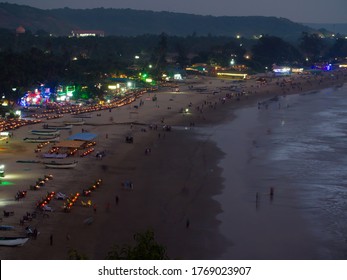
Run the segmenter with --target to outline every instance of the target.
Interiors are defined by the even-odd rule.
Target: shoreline
[[[21,248],[2,248],[1,259],[68,259],[68,248],[73,248],[93,259],[104,259],[113,245],[132,244],[132,237],[134,233],[152,228],[157,241],[167,247],[169,257],[173,259],[219,259],[228,241],[221,236],[218,227],[217,214],[221,212],[221,206],[211,198],[222,191],[221,169],[217,167],[219,161],[223,156],[221,152],[212,142],[195,139],[194,126],[209,126],[224,121],[229,111],[278,95],[279,89],[276,84],[261,88],[248,87],[248,91],[259,91],[246,97],[242,96],[240,101],[226,102],[222,105],[219,99],[226,95],[223,91],[215,95],[188,94],[179,97],[173,93],[158,92],[158,103],[145,102],[145,106],[135,113],[131,107],[116,109],[111,113],[104,111],[97,122],[106,124],[110,115],[133,122],[146,119],[145,123],[156,123],[160,128],[162,122],[173,126],[173,131],[151,130],[141,131],[142,126],[123,124],[112,126],[106,125],[82,126],[98,134],[96,150],[106,149],[107,153],[106,157],[100,161],[93,157],[81,159],[81,166],[71,171],[54,171],[54,178],[40,194],[44,194],[47,189],[65,192],[81,191],[84,186],[91,184],[100,177],[104,180],[100,189],[93,193],[91,198],[97,206],[97,213],[93,213],[93,209],[76,206],[71,213],[64,213],[57,208],[62,203],[52,202],[56,211],[47,219],[39,219],[35,222],[40,234],[36,240],[31,240]],[[340,84],[347,80],[346,76],[337,81],[328,76],[327,81],[312,85],[308,84],[303,87],[302,92],[311,91]],[[28,211],[35,199],[29,197],[33,193],[28,193],[28,197],[13,207],[18,220],[21,215],[16,213]],[[25,157],[32,158],[32,145],[13,142],[24,151]],[[177,114],[179,106],[188,105],[193,102],[192,115]],[[134,183],[134,191],[130,192],[121,189],[121,182],[130,178]],[[134,144],[124,143],[124,136],[130,133],[134,135]],[[16,185],[7,191],[7,201],[20,188]],[[83,224],[83,220],[91,216],[96,220],[90,226]],[[280,92],[284,94],[298,93],[296,87]],[[14,171],[18,155],[10,155]],[[18,225],[13,216],[9,219],[3,218],[3,224],[8,221]],[[194,107],[203,105],[207,106],[201,114]],[[48,172],[36,167],[32,181],[38,173]],[[49,235],[54,235],[54,246],[49,245]],[[151,147],[151,155],[145,155],[144,151],[147,147]],[[189,229],[185,228],[186,218],[192,222]],[[223,82],[216,80],[211,88]],[[116,194],[119,198],[118,205],[114,200]],[[74,127],[74,134],[82,128]],[[25,128],[21,128],[19,135],[23,135]],[[108,213],[106,208],[108,202],[111,206]],[[97,239],[102,231],[103,238]],[[191,162],[192,157],[199,160]],[[18,139],[17,130],[14,137]],[[107,131],[109,138],[104,137]],[[167,109],[171,105],[174,109]]]

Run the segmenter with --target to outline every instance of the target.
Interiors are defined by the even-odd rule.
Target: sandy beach
[[[92,113],[83,126],[73,126],[71,134],[80,133],[82,130],[97,134],[95,152],[85,157],[73,156],[69,160],[78,159],[77,167],[70,170],[47,169],[41,164],[15,162],[19,160],[42,160],[39,153],[34,153],[37,143],[25,143],[22,138],[29,137],[29,130],[42,128],[42,123],[18,128],[8,143],[0,142],[1,161],[6,165],[6,176],[0,190],[1,197],[0,201],[1,211],[13,211],[14,215],[3,217],[1,224],[15,226],[15,231],[3,232],[3,235],[24,235],[26,225],[36,227],[40,233],[36,239],[30,239],[24,246],[15,248],[1,247],[0,259],[26,260],[53,259],[68,259],[68,250],[72,248],[92,259],[104,259],[114,245],[133,244],[133,234],[149,229],[153,230],[157,241],[166,246],[169,259],[222,259],[227,245],[232,245],[233,241],[227,239],[220,233],[217,215],[221,213],[221,206],[213,197],[219,194],[223,188],[222,169],[217,165],[224,155],[213,142],[196,137],[195,128],[211,126],[225,121],[226,116],[231,117],[229,112],[246,105],[254,105],[274,96],[306,92],[343,84],[347,81],[347,72],[337,71],[322,76],[297,76],[289,83],[280,78],[267,79],[268,83],[261,83],[254,78],[241,83],[205,77],[191,78],[179,85],[180,91],[176,92],[173,88],[163,88],[158,91],[144,94],[141,98],[144,104],[135,108],[139,101],[123,107]],[[49,205],[55,210],[47,216],[40,215],[20,226],[20,219],[28,212],[33,212],[37,201],[52,191],[68,194],[79,192],[89,187],[98,179],[102,179],[102,185],[88,198],[81,196],[69,214],[62,211],[63,201],[54,199]],[[46,174],[52,174],[55,178],[35,192],[27,189]],[[49,124],[58,124],[73,119],[66,113],[63,118],[43,121]],[[25,198],[17,201],[13,198],[18,190],[28,190]],[[121,183],[130,179],[135,187],[131,190],[125,189]],[[232,201],[240,211],[244,210],[242,203],[236,198]],[[239,146],[240,152],[248,149],[242,141],[233,141]],[[83,207],[81,202],[90,199],[95,207]],[[95,157],[96,151],[105,151],[106,156],[101,159]],[[241,259],[247,255],[247,245],[243,250],[238,248]],[[124,138],[130,134],[135,143],[126,143]],[[237,90],[245,93],[241,96],[228,97]],[[60,139],[64,139],[71,135],[67,131],[62,131]],[[193,88],[204,86],[206,91],[198,92]],[[171,131],[163,130],[164,125],[173,126]],[[94,222],[87,224],[83,222],[91,216]],[[235,91],[230,90],[232,85],[238,86]],[[186,220],[190,220],[190,227],[186,227]],[[266,231],[258,232],[266,238]],[[158,100],[151,101],[155,94]],[[237,189],[242,193],[242,184]],[[48,151],[48,145],[41,152]]]

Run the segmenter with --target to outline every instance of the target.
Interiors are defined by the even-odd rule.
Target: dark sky
[[[269,16],[284,17],[296,22],[307,23],[347,23],[347,0],[169,0],[74,0],[0,0],[4,2],[22,4],[43,9],[70,7],[71,8],[95,8],[99,7],[112,8],[129,8],[141,10],[166,11],[219,16],[247,16],[252,15]]]

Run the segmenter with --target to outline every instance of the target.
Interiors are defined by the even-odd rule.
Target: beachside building
[[[208,71],[212,68],[209,65],[201,63],[197,63],[189,66],[185,69],[188,74],[193,74],[206,75],[210,72]]]
[[[224,67],[216,66],[211,69],[210,73],[212,76],[216,76],[218,78],[226,79],[241,80],[246,79],[248,76],[247,72],[246,74],[247,67],[243,65],[235,65],[228,67]]]
[[[20,34],[24,34],[26,31],[24,27],[22,26],[18,26],[16,29],[16,33],[17,35]]]
[[[105,36],[104,31],[100,30],[72,30],[71,33],[72,37],[78,37],[76,38],[83,37],[103,37]]]

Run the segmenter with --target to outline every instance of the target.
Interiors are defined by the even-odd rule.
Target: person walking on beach
[[[274,189],[272,186],[270,189],[270,199],[272,202],[274,195]]]
[[[33,238],[36,239],[37,239],[38,233],[37,229],[35,227],[33,233]]]

